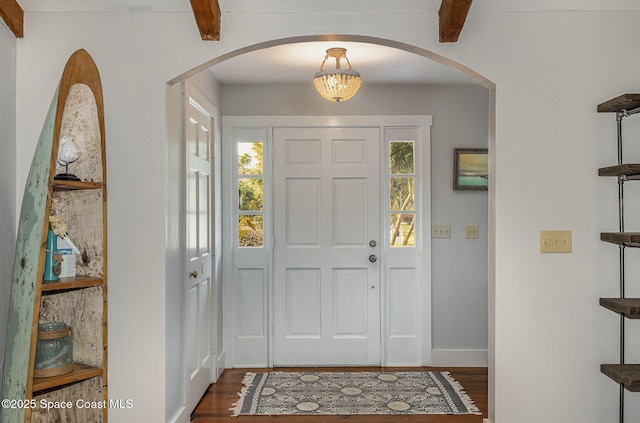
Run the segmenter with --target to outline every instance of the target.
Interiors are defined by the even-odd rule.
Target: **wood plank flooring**
[[[461,383],[466,392],[484,415],[441,415],[383,416],[366,415],[360,416],[245,416],[231,417],[230,407],[238,400],[237,392],[242,388],[241,380],[247,371],[255,372],[268,371],[310,371],[310,368],[245,369],[226,369],[217,382],[210,386],[192,414],[191,419],[192,423],[336,423],[340,422],[359,423],[398,423],[402,422],[417,423],[482,423],[487,416],[488,388],[488,374],[486,368],[463,368],[459,367],[445,368],[436,367],[404,368],[360,367],[356,368],[320,368],[315,370],[323,371],[449,371],[456,380]]]

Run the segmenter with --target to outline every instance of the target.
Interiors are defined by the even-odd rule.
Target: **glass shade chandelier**
[[[354,96],[360,87],[361,83],[361,77],[358,71],[353,70],[347,57],[345,48],[331,48],[326,50],[326,54],[319,71],[315,74],[314,81],[314,85],[316,89],[322,97],[330,101],[339,102],[348,100]],[[336,68],[333,70],[324,70],[324,66],[326,62],[331,57],[336,59]],[[344,57],[350,69],[342,69],[339,62]]]

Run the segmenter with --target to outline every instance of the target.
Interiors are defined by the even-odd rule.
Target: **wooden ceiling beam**
[[[438,13],[439,15],[439,42],[456,42],[463,28],[472,0],[442,0],[442,2]]]
[[[24,34],[23,29],[24,12],[23,10],[16,0],[0,0],[0,15],[7,26],[17,38],[23,38]]]
[[[218,0],[190,0],[191,5],[202,40],[209,41],[216,41],[220,40],[221,11],[219,5]]]

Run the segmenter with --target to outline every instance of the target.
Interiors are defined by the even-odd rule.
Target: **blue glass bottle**
[[[43,281],[47,283],[58,281],[59,279],[56,273],[55,268],[59,264],[53,259],[53,255],[57,250],[57,236],[52,230],[48,230],[47,237],[44,268]]]

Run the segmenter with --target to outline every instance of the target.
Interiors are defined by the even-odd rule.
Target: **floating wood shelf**
[[[598,176],[615,176],[617,177],[624,176],[630,179],[640,179],[640,164],[624,164],[620,165],[612,166],[598,169]]]
[[[601,372],[616,382],[624,385],[625,389],[632,392],[640,392],[640,364],[601,364]]]
[[[58,387],[78,382],[102,375],[103,373],[103,369],[98,368],[79,363],[73,363],[73,370],[70,372],[62,375],[50,377],[37,377],[33,379],[33,383],[32,390],[35,392]]]
[[[617,97],[602,103],[597,106],[597,111],[602,113],[611,112],[619,112],[625,110],[631,110],[640,107],[640,94],[624,94]]]
[[[74,181],[54,180],[52,185],[54,191],[84,190],[89,189],[99,189],[103,188],[103,184],[99,182],[86,182]]]
[[[608,309],[617,313],[622,314],[626,317],[632,319],[640,319],[640,298],[600,298],[600,305]]]
[[[623,245],[629,247],[640,247],[640,232],[617,232],[615,233],[601,233],[601,240],[607,242],[619,245]]]
[[[64,277],[60,278],[59,282],[47,283],[42,283],[42,292],[52,292],[86,288],[96,286],[102,286],[104,281],[102,278],[88,277],[80,276],[75,277]]]

